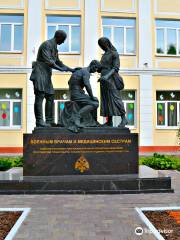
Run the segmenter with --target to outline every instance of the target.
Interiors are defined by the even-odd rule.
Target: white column
[[[85,40],[84,49],[84,65],[87,66],[88,66],[90,62],[94,59],[98,59],[98,36],[99,38],[98,32],[99,18],[98,20],[99,6],[99,1],[95,0],[85,0],[85,33],[84,42]],[[92,75],[91,80],[91,84],[94,95],[97,96],[97,88],[98,84],[97,83],[97,79],[96,75]]]
[[[41,34],[42,30],[42,0],[29,0],[28,3],[28,23],[27,44],[27,67],[31,67],[32,63],[32,61],[35,61],[39,45],[41,44],[42,40]],[[27,77],[28,84],[27,85],[27,133],[32,132],[35,126],[34,107],[34,100],[33,85],[31,81],[29,80],[30,74],[28,74]]]
[[[153,76],[151,75],[143,75],[143,73],[140,77],[140,145],[143,146],[149,146],[153,145],[153,109],[153,92],[152,82]],[[152,68],[153,64],[152,57],[152,27],[151,4],[151,0],[139,0],[139,68]]]
[[[152,46],[152,25],[151,6],[151,0],[139,0],[139,67],[141,68],[145,66],[150,67],[152,67],[152,51],[153,53]]]
[[[152,76],[150,75],[141,75],[140,78],[140,146],[149,146],[153,145],[153,109],[153,102],[152,83]]]
[[[99,1],[95,0],[85,0],[85,36],[84,55],[84,61],[85,65],[88,65],[89,64],[91,60],[99,58],[98,57],[98,29],[99,21],[98,17],[99,7]]]

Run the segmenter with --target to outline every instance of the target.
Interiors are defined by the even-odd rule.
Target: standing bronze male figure
[[[59,60],[57,46],[61,44],[66,40],[67,36],[65,32],[61,30],[55,32],[54,38],[53,38],[42,43],[39,48],[36,62],[33,62],[32,69],[33,67],[30,79],[33,83],[35,96],[34,110],[36,121],[36,127],[46,127],[55,126],[54,119],[54,91],[51,79],[52,73],[52,69],[68,72],[67,71],[73,72],[77,69],[73,69],[65,65]],[[45,116],[46,122],[44,122],[43,117],[43,110],[42,105],[44,98],[46,99],[45,112]]]

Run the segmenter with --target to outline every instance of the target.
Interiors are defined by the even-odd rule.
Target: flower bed
[[[0,240],[4,240],[12,228],[15,224],[17,220],[18,220],[22,213],[23,212],[12,212],[8,211],[10,212],[0,212]]]
[[[14,239],[15,236],[21,225],[26,218],[30,211],[30,208],[0,208],[0,240],[10,240]]]
[[[174,211],[143,211],[143,212],[145,215],[160,233],[163,237],[164,239],[169,240],[176,240],[180,239],[180,211],[172,210]]]

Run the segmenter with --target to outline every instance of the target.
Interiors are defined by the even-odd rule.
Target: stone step
[[[3,180],[19,180],[23,178],[23,168],[19,167],[16,167],[12,168],[6,171],[0,171],[0,181]]]
[[[79,177],[75,178],[74,176],[65,177],[61,176],[61,178],[57,178],[47,179],[43,178],[43,180],[39,179],[30,178],[18,181],[16,180],[9,181],[5,180],[0,182],[0,194],[110,194],[133,193],[142,193],[173,192],[173,189],[171,187],[171,177],[141,178],[132,178],[117,176],[111,177],[113,178],[102,176],[97,176],[93,178],[89,178],[88,176],[84,176],[79,179]]]

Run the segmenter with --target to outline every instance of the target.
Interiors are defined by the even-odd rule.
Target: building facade
[[[36,58],[38,47],[45,40],[51,38],[57,29],[64,29],[68,35],[67,41],[59,47],[59,57],[66,64],[72,67],[87,66],[92,59],[100,59],[102,54],[97,42],[102,35],[110,38],[120,54],[121,68],[120,73],[123,77],[125,84],[125,89],[122,93],[131,132],[139,133],[141,151],[178,151],[178,141],[177,134],[180,117],[180,7],[179,0],[95,0],[0,0],[0,152],[22,152],[23,140],[23,133],[31,132],[35,125],[33,108],[34,98],[32,83],[29,79],[32,63]],[[53,71],[53,83],[55,90],[55,116],[56,122],[64,106],[64,102],[68,100],[68,80],[71,74]],[[95,96],[100,97],[100,90],[97,81],[98,76],[95,74],[90,78]],[[115,126],[119,123],[120,119],[116,117],[113,122]],[[102,124],[104,120],[98,113],[98,119]]]

